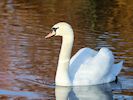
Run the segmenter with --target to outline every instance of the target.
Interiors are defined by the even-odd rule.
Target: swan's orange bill
[[[45,35],[45,39],[52,37],[54,34],[50,33],[46,36]]]

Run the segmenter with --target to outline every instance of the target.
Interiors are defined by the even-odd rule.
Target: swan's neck
[[[73,44],[74,37],[73,36],[69,37],[71,36],[67,37],[63,37],[62,42],[63,40],[62,44],[61,49],[59,56],[58,65],[56,75],[56,85],[67,86],[71,86],[71,82],[69,78],[69,72],[68,72],[70,57],[71,57],[71,53]]]

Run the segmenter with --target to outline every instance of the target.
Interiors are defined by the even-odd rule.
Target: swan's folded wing
[[[93,51],[92,49],[88,49],[84,48],[80,50],[79,50],[77,54],[73,56],[73,57],[70,63],[69,70],[70,79],[74,85],[88,85],[100,84],[110,82],[114,80],[116,76],[120,72],[122,65],[123,62],[116,64],[114,64],[114,57],[111,51],[107,48],[102,48],[98,51],[100,52]]]
[[[83,48],[81,49],[71,58],[69,68],[69,73],[71,81],[73,80],[76,72],[78,71],[82,64],[83,64],[90,59],[92,59],[97,53],[98,52],[94,50],[89,48]]]

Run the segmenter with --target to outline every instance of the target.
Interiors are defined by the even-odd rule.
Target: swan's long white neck
[[[56,75],[56,85],[67,86],[71,86],[71,82],[69,78],[68,67],[69,69],[69,63],[71,55],[72,48],[74,39],[73,33],[72,32],[71,36],[63,36],[62,39],[62,44],[59,56],[58,65]]]

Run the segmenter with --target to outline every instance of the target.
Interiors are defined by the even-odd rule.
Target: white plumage
[[[123,61],[117,64],[114,64],[114,57],[111,51],[107,48],[101,48],[99,52],[93,50],[89,48],[84,48],[82,49],[81,49],[71,58],[69,68],[69,72],[70,78],[74,86],[75,85],[89,85],[100,84],[109,82],[114,81],[116,77],[120,71],[122,66]]]
[[[114,64],[114,57],[112,53],[109,49],[104,47],[99,50],[99,52],[89,48],[83,48],[81,49],[70,59],[72,49],[74,38],[74,36],[72,28],[70,25],[64,22],[62,22],[55,24],[53,27],[53,29],[52,33],[49,34],[45,37],[47,38],[53,36],[53,35],[58,36],[62,36],[63,40],[60,53],[59,58],[56,76],[56,85],[65,86],[73,86],[90,85],[94,85],[98,84],[107,83],[115,80],[116,77],[119,73],[122,68],[123,62],[123,61],[120,62],[116,64]]]

